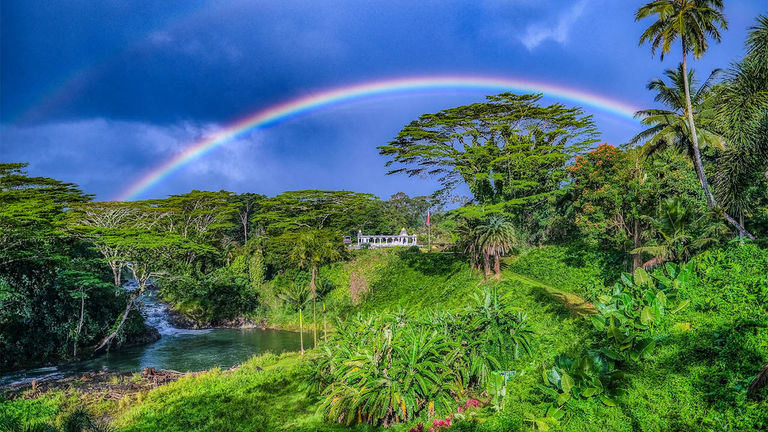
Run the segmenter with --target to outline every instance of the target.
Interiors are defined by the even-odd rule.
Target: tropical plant
[[[401,312],[365,318],[361,316],[337,323],[336,332],[330,336],[328,344],[323,344],[313,360],[314,366],[306,381],[310,390],[321,395],[320,411],[331,420],[344,423],[365,422],[374,425],[388,425],[412,420],[423,412],[433,415],[447,412],[469,387],[482,391],[490,388],[503,391],[491,383],[494,374],[508,378],[511,372],[501,370],[525,352],[531,353],[530,339],[532,333],[524,313],[508,311],[495,291],[490,290],[479,294],[475,305],[459,315],[432,311],[414,319]]]
[[[457,344],[446,338],[437,331],[423,326],[417,326],[400,323],[393,317],[364,320],[359,318],[349,324],[339,323],[338,330],[320,354],[318,366],[331,377],[331,382],[322,392],[323,398],[319,409],[330,419],[349,424],[362,421],[375,425],[388,425],[410,420],[430,404],[438,410],[444,410],[452,402],[451,391],[455,389],[455,380],[449,363],[457,354]]]
[[[339,234],[328,230],[300,230],[294,237],[293,247],[290,253],[291,260],[297,263],[298,267],[301,269],[308,267],[311,273],[310,284],[310,290],[312,295],[313,307],[313,334],[315,347],[317,343],[317,286],[316,282],[318,270],[321,265],[341,259],[344,253],[342,241]]]
[[[494,274],[497,279],[501,277],[500,264],[500,257],[511,251],[515,246],[517,239],[515,229],[513,225],[502,217],[497,215],[493,215],[476,227],[477,237],[478,249],[482,251],[484,262],[486,276],[490,274],[489,262],[491,256],[494,260]]]
[[[566,355],[556,355],[553,368],[542,373],[542,377],[546,386],[545,392],[557,398],[556,406],[561,407],[572,399],[580,399],[599,398],[602,403],[608,406],[616,406],[613,396],[612,380],[619,374],[614,361],[599,351],[587,350],[580,356],[573,358]]]
[[[302,283],[291,283],[283,290],[278,295],[283,301],[291,306],[293,310],[299,313],[300,339],[300,350],[301,354],[304,354],[303,334],[303,309],[309,302],[312,297],[308,287]]]
[[[723,234],[725,228],[721,223],[712,221],[712,217],[708,214],[698,215],[695,209],[678,198],[670,198],[661,203],[657,217],[644,217],[650,224],[652,234],[656,236],[656,244],[633,249],[632,253],[643,253],[650,254],[654,257],[641,266],[647,270],[668,261],[682,262],[690,259],[693,255],[707,246],[718,241],[718,237]]]
[[[714,182],[718,195],[724,206],[736,214],[741,222],[746,214],[754,210],[757,200],[750,193],[754,186],[768,169],[768,98],[768,16],[758,16],[757,22],[750,30],[747,40],[747,56],[727,69],[725,81],[715,89],[717,95],[715,108],[717,125],[723,135],[728,138],[730,145],[726,152],[718,161],[718,170],[715,174]]]
[[[653,350],[656,344],[655,334],[658,328],[664,324],[663,319],[667,313],[676,313],[689,305],[689,300],[677,300],[680,285],[689,282],[691,275],[690,268],[669,263],[665,268],[666,274],[662,273],[652,278],[643,268],[636,269],[633,275],[622,274],[621,281],[615,285],[611,295],[601,296],[596,306],[599,312],[591,317],[594,327],[606,336],[609,345],[601,350],[609,359],[626,362],[636,362]],[[671,301],[677,301],[677,305],[672,309]]]
[[[708,47],[708,38],[717,42],[721,40],[720,28],[727,29],[727,20],[722,12],[723,0],[654,0],[638,9],[635,16],[636,21],[655,15],[656,19],[641,35],[640,44],[651,43],[652,54],[661,50],[661,59],[671,51],[672,45],[679,38],[681,42],[682,53],[681,72],[685,97],[685,109],[684,113],[687,118],[689,135],[692,143],[691,150],[695,169],[709,206],[712,210],[717,207],[717,203],[711,191],[700,153],[700,145],[694,117],[694,110],[690,93],[691,86],[688,80],[687,58],[690,53],[697,59],[704,55]],[[740,234],[753,238],[738,221],[726,213],[722,213],[725,219],[735,227]]]
[[[519,242],[516,231],[513,224],[500,215],[492,215],[482,219],[462,218],[456,230],[460,240],[460,245],[470,257],[472,267],[479,269],[482,261],[485,278],[491,275],[491,263],[492,259],[495,277],[500,278],[501,270],[500,257],[512,251]]]
[[[700,149],[711,147],[725,149],[725,141],[719,134],[713,131],[713,121],[714,113],[711,107],[711,90],[721,71],[716,69],[696,90],[695,70],[689,69],[687,79],[683,79],[683,68],[681,63],[677,69],[668,69],[664,72],[669,84],[662,79],[655,79],[648,84],[648,89],[656,92],[655,101],[664,104],[668,109],[649,109],[638,111],[635,116],[641,119],[642,123],[650,127],[632,138],[631,143],[644,142],[644,151],[648,156],[671,147],[695,161],[695,156],[687,113],[686,94],[690,94],[694,120],[696,124],[697,141]],[[690,86],[688,93],[684,88],[685,84]]]

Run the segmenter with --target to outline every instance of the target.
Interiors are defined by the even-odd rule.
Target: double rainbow
[[[570,101],[634,121],[634,113],[639,109],[625,103],[581,90],[532,81],[498,77],[454,76],[430,76],[424,77],[395,79],[370,82],[336,88],[291,100],[262,109],[226,126],[207,137],[190,145],[179,154],[161,163],[117,195],[114,200],[130,200],[136,198],[186,165],[239,136],[332,106],[386,94],[436,90],[493,90],[543,93],[547,97]]]

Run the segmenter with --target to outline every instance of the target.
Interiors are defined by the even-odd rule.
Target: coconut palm
[[[643,264],[643,268],[647,270],[668,261],[686,261],[697,251],[709,244],[717,241],[717,236],[724,227],[721,223],[712,224],[709,215],[697,216],[698,212],[691,206],[685,203],[679,198],[671,198],[662,202],[656,218],[646,217],[651,227],[651,231],[657,238],[658,244],[651,246],[647,246],[634,249],[631,253],[647,253],[653,255],[652,259]]]
[[[727,29],[727,20],[722,12],[723,0],[655,0],[638,9],[635,17],[636,21],[655,15],[656,19],[641,35],[640,44],[650,43],[652,52],[661,51],[661,59],[671,51],[672,45],[679,38],[681,42],[683,87],[685,92],[685,115],[688,121],[688,130],[691,141],[694,166],[709,206],[712,210],[718,206],[710,188],[701,158],[698,136],[696,129],[688,79],[687,58],[690,53],[697,59],[704,55],[708,47],[708,38],[717,42],[721,40],[720,28]],[[754,238],[741,224],[725,212],[723,216],[743,235]]]
[[[315,346],[317,343],[317,288],[316,283],[318,268],[325,263],[336,261],[341,258],[343,253],[342,244],[339,237],[336,233],[326,230],[303,230],[297,234],[294,240],[294,245],[291,251],[291,259],[298,264],[300,269],[309,267],[311,273],[310,286],[313,303],[313,334]]]
[[[690,129],[687,117],[685,82],[692,86],[690,92],[695,121],[699,125],[696,130],[698,145],[702,148],[710,147],[725,148],[725,141],[721,136],[712,130],[714,113],[710,106],[712,105],[711,88],[719,74],[719,70],[714,70],[701,86],[696,89],[696,82],[694,70],[689,70],[687,81],[683,79],[683,68],[680,64],[677,69],[669,69],[664,72],[668,82],[660,78],[652,80],[648,85],[648,89],[656,92],[655,101],[664,104],[667,109],[650,109],[638,111],[635,116],[641,120],[648,128],[631,139],[632,144],[644,143],[643,152],[649,156],[671,147],[694,160],[694,145],[691,139]]]
[[[496,278],[500,278],[500,257],[513,249],[516,242],[517,236],[514,226],[502,217],[497,215],[492,215],[476,228],[477,236],[477,249],[482,252],[484,263],[486,278],[490,273],[490,258],[493,257],[494,261],[494,273]]]

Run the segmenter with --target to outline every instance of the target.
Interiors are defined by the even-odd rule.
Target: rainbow
[[[190,145],[179,154],[161,163],[117,195],[114,200],[133,200],[186,165],[237,137],[255,130],[264,129],[282,122],[332,106],[358,100],[387,94],[417,91],[440,90],[494,90],[544,93],[545,96],[574,102],[623,118],[635,121],[634,114],[639,109],[628,104],[586,91],[533,81],[498,77],[452,76],[430,76],[424,77],[395,79],[370,82],[335,88],[274,105],[255,112]]]

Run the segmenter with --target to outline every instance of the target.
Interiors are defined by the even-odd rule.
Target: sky
[[[165,162],[241,118],[279,104],[336,88],[383,80],[441,75],[493,77],[534,81],[595,95],[641,109],[656,106],[646,84],[681,61],[676,51],[662,61],[637,41],[649,22],[634,22],[634,13],[644,0],[483,0],[461,1],[271,0],[190,0],[162,1],[126,0],[5,0],[0,3],[0,162],[28,162],[28,173],[76,183],[99,200],[112,200]],[[135,198],[159,198],[196,189],[276,194],[289,189],[341,189],[373,193],[384,198],[401,191],[414,195],[430,194],[438,187],[434,180],[386,174],[385,160],[375,148],[393,139],[402,127],[422,114],[482,100],[489,90],[444,89],[386,94],[329,106],[234,138],[142,191]],[[692,64],[700,77],[743,57],[745,34],[759,13],[768,13],[766,0],[729,0],[724,10],[730,24],[720,44],[713,44],[704,58]],[[587,105],[585,111],[593,115],[604,141],[621,145],[641,129],[635,121]],[[545,93],[546,103],[562,100]]]

